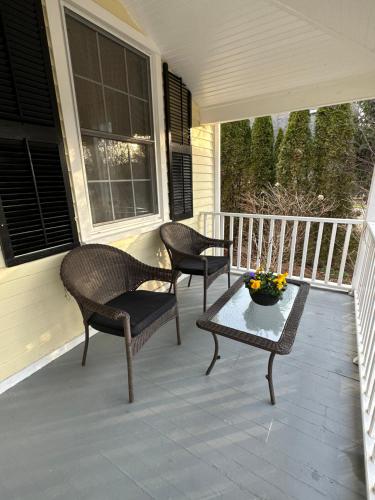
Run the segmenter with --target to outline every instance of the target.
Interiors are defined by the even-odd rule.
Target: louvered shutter
[[[44,28],[41,5],[39,0],[1,0],[0,5],[0,230],[3,252],[7,265],[13,265],[72,248],[77,240],[71,201],[66,175],[65,161],[48,49]]]
[[[180,78],[172,73],[168,69],[168,65],[164,62],[163,69],[166,128],[169,187],[170,215],[172,220],[180,220],[189,218],[193,216],[193,196],[192,173],[192,159],[191,136],[190,132],[191,126],[191,93],[185,86]]]

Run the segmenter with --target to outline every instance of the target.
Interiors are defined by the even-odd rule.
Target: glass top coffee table
[[[309,284],[303,281],[287,280],[288,286],[284,294],[283,299],[273,306],[261,306],[252,301],[249,291],[245,288],[241,276],[224,295],[219,298],[197,321],[197,327],[210,332],[213,336],[215,344],[215,351],[211,363],[205,374],[209,375],[217,359],[220,359],[219,352],[219,346],[217,334],[270,352],[268,367],[268,372],[266,376],[269,386],[271,403],[275,405],[275,397],[273,385],[272,372],[273,361],[276,354],[284,355],[289,354],[292,348],[309,290]]]

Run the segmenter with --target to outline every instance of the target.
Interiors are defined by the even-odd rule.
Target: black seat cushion
[[[127,292],[109,301],[106,305],[128,312],[130,316],[131,330],[131,336],[134,337],[140,334],[143,330],[169,310],[176,305],[176,297],[174,294],[141,290]],[[102,332],[120,336],[124,336],[123,324],[122,320],[112,320],[102,316],[98,313],[94,313],[89,320],[89,324],[95,329]]]
[[[177,268],[179,270],[183,273],[188,274],[199,275],[203,275],[204,271],[204,266],[203,261],[199,261],[194,259],[186,258],[181,260]],[[208,274],[212,274],[214,273],[228,264],[228,257],[222,256],[207,256],[208,264]]]

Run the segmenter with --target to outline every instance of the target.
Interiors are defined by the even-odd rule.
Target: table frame
[[[211,362],[206,372],[206,376],[210,374],[217,360],[220,359],[219,348],[218,335],[255,347],[265,350],[271,353],[269,357],[267,375],[271,404],[276,404],[275,396],[273,384],[273,362],[276,354],[283,355],[289,354],[292,348],[308,294],[310,286],[307,282],[292,279],[288,279],[287,282],[294,285],[299,286],[299,290],[294,300],[294,302],[279,339],[277,342],[226,326],[213,322],[212,319],[243,285],[242,275],[202,316],[198,319],[196,323],[199,328],[211,333],[214,340],[214,354]]]

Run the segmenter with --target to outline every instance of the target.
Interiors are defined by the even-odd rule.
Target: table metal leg
[[[273,362],[275,355],[275,353],[271,353],[269,358],[268,365],[268,372],[266,376],[266,378],[268,381],[270,396],[272,406],[273,405],[275,405],[275,397],[273,383],[272,372]]]
[[[209,375],[211,371],[214,366],[217,359],[220,359],[220,355],[218,353],[219,349],[219,345],[218,340],[216,334],[211,332],[214,339],[215,347],[214,355],[210,364],[206,372],[206,375]]]

